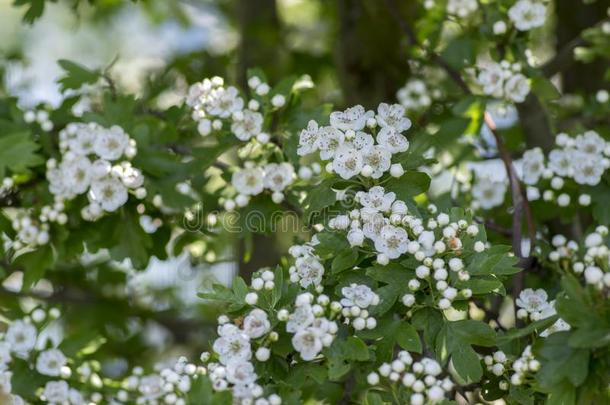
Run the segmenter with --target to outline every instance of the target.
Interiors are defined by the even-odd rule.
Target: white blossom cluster
[[[289,269],[290,281],[294,283],[299,283],[300,287],[306,288],[313,285],[320,293],[323,288],[321,285],[322,280],[325,270],[319,257],[314,252],[314,247],[318,242],[315,235],[309,243],[301,245],[295,245],[289,248],[289,254],[295,258],[295,263]]]
[[[536,360],[531,352],[531,346],[527,346],[522,353],[520,357],[514,360],[510,358],[502,351],[497,351],[490,355],[484,356],[484,363],[488,371],[499,377],[505,376],[509,379],[511,384],[516,385],[522,385],[527,382],[527,377],[539,370],[541,366],[540,362]],[[499,384],[499,388],[506,391],[509,389],[509,382],[503,379]]]
[[[52,378],[44,386],[39,398],[49,404],[85,405],[87,403],[82,395],[77,389],[71,388],[66,380],[71,377],[72,371],[68,364],[68,360],[61,350],[56,348],[40,349],[39,340],[43,339],[40,328],[47,321],[56,319],[60,316],[60,312],[54,308],[47,311],[41,308],[36,308],[27,316],[21,319],[12,320],[4,334],[0,334],[0,392],[9,395],[12,391],[11,379],[13,374],[11,370],[11,364],[14,359],[21,359],[29,362],[31,368],[41,375]],[[17,395],[10,395],[13,404],[25,404],[24,400]]]
[[[529,288],[520,292],[519,296],[515,302],[518,308],[517,315],[519,319],[535,321],[541,320],[556,315],[555,304],[555,300],[548,302],[548,296],[545,290],[541,289],[536,290]],[[561,331],[570,330],[571,326],[560,317],[555,323],[545,330],[540,333],[540,337],[546,337],[555,332]]]
[[[461,240],[466,236],[473,245],[473,249],[477,252],[485,251],[485,244],[480,241],[471,241],[479,232],[479,227],[464,220],[451,223],[449,215],[442,213],[424,223],[423,219],[409,214],[406,204],[402,201],[396,199],[395,193],[391,192],[386,193],[382,186],[374,186],[367,192],[358,192],[355,197],[361,208],[352,210],[348,215],[340,215],[329,220],[329,228],[336,230],[347,232],[347,239],[351,246],[365,246],[365,242],[370,241],[377,256],[377,262],[381,265],[387,265],[390,260],[397,259],[404,255],[410,255],[422,264],[416,268],[416,277],[408,281],[408,287],[414,294],[406,294],[401,301],[409,308],[415,304],[415,292],[429,285],[440,293],[437,304],[440,309],[448,309],[455,298],[471,298],[472,292],[468,287],[460,290],[450,285],[452,278],[461,281],[468,281],[471,277],[459,255],[465,243]],[[429,206],[431,212],[436,212],[436,206]],[[455,273],[457,277],[450,277],[449,272]]]
[[[204,367],[189,363],[186,357],[180,357],[172,367],[156,365],[153,373],[145,374],[141,367],[135,367],[132,372],[121,384],[120,388],[116,393],[111,403],[115,404],[134,403],[140,405],[157,405],[164,404],[185,405],[188,403],[186,397],[190,391],[194,380],[207,372]],[[91,371],[87,369],[83,369],[81,374],[88,375]]]
[[[467,17],[473,13],[478,9],[478,4],[477,0],[449,0],[446,7],[447,13],[463,18]]]
[[[531,350],[531,346],[527,345],[519,358],[513,362],[512,367],[514,374],[511,375],[510,380],[511,384],[517,386],[522,385],[526,383],[529,377],[540,369],[541,365],[539,361],[535,359],[534,355],[533,355]]]
[[[608,234],[608,228],[604,226],[598,226],[595,231],[587,235],[584,242],[584,253],[579,253],[579,245],[574,241],[568,241],[566,237],[562,235],[557,235],[553,237],[552,242],[554,249],[548,255],[549,260],[553,262],[558,262],[565,266],[576,274],[582,274],[586,283],[599,289],[610,288],[610,251],[604,239]]]
[[[504,60],[499,63],[492,61],[487,61],[483,62],[478,65],[478,74],[476,78],[484,93],[495,98],[509,100],[516,103],[523,102],[530,91],[530,84],[528,78],[521,73],[522,68],[519,63],[511,63],[508,61]]]
[[[14,241],[6,240],[5,247],[14,249],[16,251],[25,247],[33,248],[47,244],[50,240],[49,229],[49,224],[38,220],[27,214],[18,214],[18,216],[12,220],[11,224],[13,229],[16,233]]]
[[[317,297],[310,293],[306,292],[300,294],[296,297],[294,311],[290,312],[285,309],[278,311],[278,320],[286,323],[286,332],[293,334],[291,342],[295,350],[299,353],[301,358],[306,361],[310,361],[316,358],[325,347],[330,347],[335,338],[338,328],[337,323],[331,319],[341,311],[341,305],[337,302],[331,302],[328,296],[322,294]]]
[[[330,114],[330,126],[319,126],[317,122],[312,120],[308,122],[308,127],[300,132],[298,152],[301,157],[318,151],[321,159],[325,161],[331,161],[326,166],[327,171],[336,173],[345,180],[359,175],[379,180],[388,170],[393,177],[400,177],[405,172],[400,164],[391,164],[393,154],[404,152],[410,147],[407,139],[402,133],[411,127],[411,122],[405,115],[405,107],[399,104],[390,105],[382,102],[378,107],[377,112],[367,111],[360,105],[348,108],[344,111],[336,111]],[[365,128],[369,129],[375,136],[365,132]]]
[[[526,31],[543,26],[546,19],[546,7],[542,0],[518,0],[508,11],[508,15],[511,21],[519,31]]]
[[[447,396],[453,389],[455,384],[449,376],[442,378],[443,371],[441,365],[434,359],[425,357],[416,362],[407,351],[401,351],[395,360],[390,363],[384,363],[379,367],[378,372],[372,372],[367,377],[367,382],[374,387],[380,385],[380,376],[388,379],[391,384],[401,384],[407,389],[407,393],[409,400],[408,404],[413,405],[436,404],[445,400]]]
[[[260,362],[264,362],[269,359],[271,353],[268,345],[278,340],[278,333],[271,330],[271,323],[266,312],[258,308],[253,308],[243,319],[240,327],[231,322],[227,316],[221,315],[218,320],[218,337],[213,344],[213,350],[219,362],[211,362],[207,365],[209,377],[215,391],[221,391],[230,390],[236,404],[276,405],[281,403],[280,397],[274,394],[268,397],[263,397],[264,391],[262,387],[256,383],[258,377],[252,361],[253,344],[259,347],[254,352],[255,359]],[[257,280],[272,282],[272,272],[265,270]],[[246,297],[246,302],[253,306],[256,302]],[[209,356],[205,355],[201,358],[205,363]]]
[[[4,177],[0,183],[0,197],[2,197],[8,193],[14,186],[14,181],[12,177]]]
[[[558,134],[556,138],[557,147],[549,153],[547,163],[543,153],[538,147],[524,152],[522,163],[522,181],[528,185],[528,199],[533,200],[542,199],[548,202],[553,202],[562,207],[568,206],[573,198],[564,190],[567,180],[573,180],[576,184],[586,186],[595,186],[599,184],[605,171],[610,167],[610,143],[606,141],[594,131],[587,131],[582,134],[572,137],[564,133]],[[578,204],[582,206],[588,206],[591,202],[590,194],[580,193],[577,197]],[[545,189],[541,194],[540,190],[544,185]],[[542,182],[549,183],[549,187]]]
[[[345,319],[350,322],[355,330],[374,329],[377,325],[376,319],[370,315],[368,310],[370,306],[374,306],[379,304],[380,298],[368,285],[359,285],[354,283],[349,286],[343,287],[341,291],[343,297],[340,301],[342,307],[342,314]]]
[[[146,197],[146,190],[142,187],[144,178],[140,170],[133,167],[128,160],[136,155],[136,143],[119,126],[105,128],[95,123],[70,123],[60,133],[60,147],[62,154],[60,161],[53,159],[47,160],[47,177],[49,181],[49,189],[57,201],[73,200],[78,195],[86,194],[90,203],[81,210],[81,214],[84,219],[93,221],[101,217],[106,212],[114,212],[128,201],[129,190],[133,190],[136,197],[140,199]]]
[[[198,132],[203,136],[207,136],[213,131],[220,131],[226,124],[237,139],[247,141],[253,138],[264,144],[268,142],[270,138],[269,134],[263,132],[264,116],[259,111],[261,104],[257,99],[252,99],[247,102],[241,96],[239,91],[236,87],[224,85],[224,79],[216,77],[191,85],[186,100],[187,105],[192,108],[192,118],[198,122]],[[260,78],[253,76],[248,81],[248,85],[258,97],[266,97],[271,90],[268,84],[263,82]],[[286,96],[276,93],[269,101],[272,109],[282,108],[286,102]]]
[[[238,193],[235,199],[228,199],[224,200],[224,208],[230,211],[238,207],[243,207],[247,205],[251,197],[259,194],[266,190],[271,191],[273,201],[279,204],[285,199],[284,190],[294,181],[295,175],[294,167],[289,162],[275,163],[269,163],[263,166],[257,166],[252,162],[246,162],[244,167],[233,173],[231,181],[232,185]]]
[[[23,118],[26,123],[37,123],[44,132],[49,132],[53,129],[54,125],[50,119],[48,111],[44,110],[40,110],[36,111],[32,110],[29,110],[24,112]]]
[[[429,107],[432,102],[431,93],[422,79],[410,79],[403,87],[399,89],[396,95],[398,102],[405,107],[406,111],[419,111]]]

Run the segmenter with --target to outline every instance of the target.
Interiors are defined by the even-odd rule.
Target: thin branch
[[[577,37],[566,43],[562,49],[558,51],[556,55],[550,60],[545,63],[541,68],[543,74],[547,77],[551,77],[560,72],[568,68],[576,62],[574,55],[574,50],[579,47],[587,45],[589,43],[582,36],[582,31]],[[604,23],[610,21],[608,18],[604,18],[595,24],[587,29],[598,27]]]

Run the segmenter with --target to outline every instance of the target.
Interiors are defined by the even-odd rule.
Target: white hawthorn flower
[[[241,111],[245,105],[243,99],[239,95],[239,90],[232,86],[226,88],[222,87],[217,87],[209,91],[210,92],[205,95],[208,96],[200,100],[207,113],[213,116],[217,116],[221,118],[229,118],[233,113]]]
[[[344,131],[350,130],[359,131],[365,127],[367,119],[373,117],[374,113],[371,111],[365,111],[364,107],[360,105],[356,105],[347,109],[344,111],[335,111],[330,114],[330,125],[335,128]]]
[[[508,14],[510,19],[518,30],[523,31],[527,31],[541,26],[544,24],[546,16],[546,8],[540,1],[532,0],[520,0],[509,9]]]
[[[343,297],[340,302],[344,307],[349,307],[356,306],[360,308],[365,309],[372,305],[376,305],[379,301],[379,297],[371,288],[366,285],[351,284],[349,287],[343,287],[341,290]]]
[[[255,372],[253,364],[251,362],[237,359],[228,363],[226,369],[226,378],[230,383],[238,385],[245,385],[253,383],[256,381],[257,376]]]
[[[409,142],[406,137],[393,127],[383,127],[377,135],[377,141],[379,145],[383,147],[393,154],[407,151],[409,147]]]
[[[88,158],[84,157],[77,157],[77,158],[62,161],[60,168],[62,176],[64,176],[64,183],[69,189],[71,194],[81,194],[87,191],[91,182],[92,165]]]
[[[236,137],[240,140],[245,141],[260,134],[262,130],[263,121],[263,117],[260,113],[248,110],[243,110],[240,119],[234,119],[231,125],[231,130]]]
[[[369,149],[364,151],[363,156],[365,166],[369,166],[372,170],[370,177],[374,179],[378,179],[387,171],[388,171],[391,165],[391,152],[383,147],[379,146],[374,146]]]
[[[233,173],[231,182],[234,188],[239,191],[240,194],[247,195],[256,195],[261,193],[264,188],[264,171],[258,167],[253,167],[251,168],[243,168]]]
[[[243,324],[243,328],[244,332],[251,338],[255,339],[260,337],[266,334],[271,329],[271,325],[266,312],[260,309],[253,309],[244,319]]]
[[[36,370],[41,374],[49,376],[60,376],[61,372],[61,368],[66,364],[67,360],[63,353],[57,349],[51,349],[44,351],[39,354],[36,363]]]
[[[106,160],[113,161],[118,159],[122,156],[129,144],[130,138],[123,130],[123,129],[115,125],[108,129],[101,128],[96,134],[94,150],[98,156]]]
[[[516,103],[520,103],[524,102],[526,98],[530,91],[530,85],[528,79],[522,74],[519,73],[512,76],[505,82],[504,87],[504,91],[507,97],[511,100]]]
[[[516,301],[517,306],[524,309],[530,313],[538,312],[542,311],[549,305],[547,301],[548,297],[546,292],[542,289],[533,290],[529,288],[522,291]]]
[[[222,336],[215,340],[213,346],[213,350],[219,355],[219,359],[222,364],[226,365],[232,361],[239,360],[248,360],[252,357],[251,347],[248,336],[240,331],[235,332],[235,333]]]
[[[318,149],[317,143],[319,128],[317,122],[313,120],[309,120],[307,128],[302,130],[299,136],[299,146],[296,153],[300,156],[304,156],[314,152]]]
[[[429,107],[433,101],[428,94],[428,90],[425,83],[421,80],[417,79],[412,79],[405,84],[397,93],[397,100],[408,110],[420,110]]]
[[[405,107],[399,104],[394,104],[390,105],[386,103],[380,103],[378,107],[376,118],[378,124],[383,128],[391,128],[400,133],[408,130],[411,126],[411,122],[405,115]]]
[[[304,289],[311,285],[317,286],[321,283],[324,272],[324,267],[316,257],[312,256],[306,256],[304,257],[296,258],[295,265],[299,279],[299,283]]]
[[[11,323],[7,331],[4,339],[10,346],[12,351],[20,355],[27,355],[35,346],[37,339],[37,329],[32,325],[27,323],[22,320],[16,320]]]
[[[594,131],[586,131],[585,133],[576,137],[575,144],[576,148],[580,151],[586,154],[591,155],[597,155],[601,156],[606,148],[606,141],[602,138]]]
[[[299,353],[302,359],[306,361],[312,360],[320,353],[323,348],[323,345],[320,334],[315,328],[307,328],[296,332],[292,339],[292,345]]]
[[[529,185],[532,185],[538,182],[545,168],[544,163],[544,156],[542,150],[539,148],[535,148],[524,152],[522,160],[522,172],[523,182]]]
[[[385,225],[381,230],[379,236],[375,241],[375,248],[379,253],[383,253],[390,259],[395,259],[406,253],[409,240],[406,230],[402,228],[389,225]]]
[[[590,158],[591,156],[582,152],[575,151],[572,153],[573,171],[573,177],[576,182],[580,184],[592,185],[593,186],[599,184],[600,181],[605,169],[599,160]]]
[[[392,205],[396,199],[396,194],[392,192],[385,193],[385,189],[380,186],[371,187],[368,192],[358,192],[357,195],[359,202],[367,211],[376,212],[387,212],[391,210]]]
[[[292,183],[294,176],[294,167],[289,163],[284,162],[282,163],[271,163],[266,165],[263,170],[265,174],[264,179],[264,187],[265,187],[273,191],[283,191],[286,187]]]
[[[319,128],[317,137],[316,142],[316,146],[320,152],[320,156],[322,160],[328,160],[333,158],[335,151],[342,145],[345,140],[345,136],[343,132],[331,126],[327,126]]]
[[[483,209],[490,209],[503,204],[507,187],[505,181],[495,181],[487,177],[480,177],[476,182],[472,189],[472,195]]]
[[[548,165],[551,170],[555,173],[560,176],[572,176],[572,155],[568,151],[560,149],[555,149],[550,152],[548,157],[549,161]]]
[[[342,179],[349,179],[357,175],[361,172],[363,165],[363,157],[361,151],[358,150],[346,144],[341,146],[335,151],[334,158],[332,163],[333,169]]]
[[[504,71],[500,65],[494,62],[490,62],[483,65],[477,78],[478,82],[483,88],[483,92],[488,95],[499,98],[502,97],[504,88]]]
[[[92,182],[89,192],[89,196],[92,202],[95,202],[101,206],[104,211],[111,212],[116,210],[127,202],[128,196],[127,189],[120,180],[110,177],[106,179],[98,180]]]
[[[46,383],[46,384],[42,395],[47,402],[51,404],[63,404],[69,402],[69,387],[66,381],[50,381]]]
[[[315,319],[311,305],[307,304],[305,305],[299,305],[296,307],[294,312],[289,315],[287,324],[286,325],[286,331],[290,333],[294,333],[298,331],[302,330],[312,325]]]

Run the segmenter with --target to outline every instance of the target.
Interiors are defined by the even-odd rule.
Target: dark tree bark
[[[383,101],[391,101],[395,99],[396,92],[404,83],[409,74],[408,56],[405,51],[405,36],[393,19],[383,1],[349,0],[338,0],[338,12],[337,44],[335,56],[339,78],[343,93],[343,100],[346,105],[362,104],[366,107],[373,107]],[[412,8],[414,4],[409,5],[405,3],[405,8]]]

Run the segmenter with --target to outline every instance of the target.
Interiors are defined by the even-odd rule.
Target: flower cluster
[[[407,351],[401,351],[392,363],[384,363],[379,367],[378,372],[372,372],[367,376],[367,380],[370,385],[377,386],[380,384],[380,376],[389,380],[390,384],[401,384],[406,390],[405,395],[408,399],[409,405],[437,404],[445,400],[447,394],[453,390],[455,384],[450,377],[441,378],[442,368],[436,360],[425,357],[416,362]]]
[[[47,244],[50,238],[49,233],[49,224],[38,220],[26,214],[19,214],[16,218],[12,220],[12,228],[16,233],[14,241],[10,242],[7,241],[7,246],[15,250],[16,251],[22,248],[27,247],[33,248]]]
[[[319,257],[314,252],[314,246],[318,243],[315,235],[309,243],[302,245],[295,245],[290,248],[289,252],[295,259],[294,265],[289,268],[290,281],[294,283],[299,283],[301,287],[306,288],[310,286],[313,286],[317,288],[322,288],[321,283],[325,270]]]
[[[548,255],[549,260],[553,262],[558,262],[567,267],[576,274],[583,274],[586,283],[601,289],[610,287],[610,250],[603,239],[608,235],[608,228],[604,226],[598,226],[595,231],[587,235],[584,242],[585,254],[579,254],[579,245],[574,241],[569,241],[562,235],[557,235],[553,237],[552,242],[554,249]]]
[[[68,403],[72,405],[84,405],[85,402],[80,392],[70,387],[66,381],[71,375],[71,370],[68,366],[68,360],[61,350],[56,348],[40,349],[42,338],[39,328],[49,320],[57,319],[61,314],[57,309],[45,310],[41,308],[36,308],[26,317],[12,321],[9,325],[6,333],[0,336],[0,391],[10,395],[12,391],[11,376],[12,378],[11,363],[17,359],[24,360],[31,363],[31,368],[41,375],[51,379],[46,384],[40,395],[40,399],[52,404]],[[14,404],[26,403],[18,395],[11,395]]]
[[[523,385],[531,375],[539,370],[541,366],[540,362],[536,360],[531,350],[531,346],[528,345],[524,350],[519,358],[513,362],[512,367],[514,374],[512,374],[510,378],[511,384],[518,386],[519,385]]]
[[[233,173],[231,183],[238,193],[235,199],[225,199],[224,204],[225,209],[233,210],[236,206],[243,207],[247,205],[251,196],[257,195],[261,193],[266,189],[272,192],[272,200],[276,203],[281,203],[284,199],[284,190],[294,181],[295,173],[294,168],[291,164],[286,162],[278,163],[269,163],[263,166],[257,166],[252,162],[246,162],[244,167]]]
[[[245,141],[255,138],[261,143],[268,143],[269,135],[263,131],[264,117],[259,111],[261,104],[258,99],[251,99],[247,104],[241,96],[238,89],[232,86],[225,87],[223,78],[217,77],[201,81],[191,86],[186,101],[187,105],[192,108],[192,118],[198,122],[198,131],[203,137],[208,135],[213,131],[220,131],[226,124],[237,139]],[[268,84],[263,82],[260,78],[253,76],[248,81],[248,85],[258,97],[266,97],[271,90]],[[284,106],[286,102],[286,96],[277,93],[269,100],[272,109],[278,109]]]
[[[407,111],[419,111],[428,107],[431,105],[432,101],[429,90],[423,80],[417,79],[410,79],[403,87],[399,89],[396,95],[397,99],[401,105],[403,105]]]
[[[208,363],[209,376],[212,382],[214,390],[219,391],[231,390],[234,399],[241,404],[253,403],[258,404],[281,403],[280,399],[275,395],[269,398],[262,398],[263,388],[256,383],[258,377],[251,361],[253,344],[259,346],[254,355],[257,361],[264,362],[270,358],[270,349],[265,345],[277,340],[278,336],[276,332],[271,332],[271,324],[266,312],[255,307],[244,317],[241,326],[231,323],[228,317],[223,315],[219,317],[218,337],[213,344],[213,350],[219,361]],[[263,272],[262,277],[269,278],[267,272]]]
[[[310,361],[316,358],[325,347],[330,347],[335,338],[338,328],[337,322],[331,320],[334,315],[340,310],[341,304],[334,302],[331,303],[328,296],[324,295],[320,295],[316,298],[313,294],[307,292],[298,295],[295,300],[295,306],[294,311],[290,313],[285,309],[278,311],[278,320],[286,322],[286,332],[293,334],[292,341],[293,346],[303,360]]]
[[[610,145],[594,131],[586,131],[585,133],[572,137],[563,133],[557,135],[556,140],[557,147],[549,153],[547,163],[543,153],[538,147],[524,152],[522,163],[522,181],[528,185],[528,198],[533,201],[541,199],[547,202],[555,203],[561,207],[567,207],[574,199],[582,206],[589,206],[592,198],[589,194],[580,192],[576,195],[572,195],[568,190],[575,187],[565,187],[569,184],[575,186],[594,186],[600,183],[603,175],[610,165]]]
[[[400,177],[404,172],[401,164],[391,164],[392,155],[397,153],[404,152],[408,149],[409,143],[407,139],[402,133],[411,127],[411,121],[405,117],[405,107],[399,104],[390,105],[382,102],[378,107],[377,112],[367,111],[360,105],[349,108],[342,112],[337,111],[330,114],[330,126],[320,126],[313,120],[308,123],[308,127],[300,132],[298,153],[301,157],[318,151],[322,160],[332,160],[326,167],[327,171],[335,172],[344,179],[349,179],[358,175],[378,179],[389,170],[394,177]],[[363,131],[368,127],[375,136]]]
[[[379,304],[380,298],[371,288],[365,285],[359,285],[354,283],[349,286],[343,287],[341,291],[343,297],[340,301],[342,307],[342,314],[351,324],[355,330],[372,329],[376,328],[377,322],[374,317],[369,316],[368,308]]]
[[[448,14],[452,14],[462,18],[464,18],[470,15],[475,12],[478,8],[478,2],[475,0],[448,0],[446,8]]]
[[[508,10],[508,16],[518,31],[527,31],[544,25],[546,17],[546,7],[541,0],[519,0]]]
[[[530,91],[530,84],[527,77],[521,73],[521,65],[518,63],[511,63],[508,61],[504,60],[499,63],[489,61],[479,64],[478,69],[477,82],[481,87],[484,94],[497,98],[509,100],[516,103],[523,102]]]
[[[23,118],[26,123],[33,123],[35,122],[40,125],[41,129],[46,132],[50,132],[54,126],[49,116],[49,112],[45,110],[40,110],[36,111],[30,110],[24,113]]]
[[[137,198],[145,198],[146,190],[142,187],[144,178],[140,170],[133,167],[128,160],[136,155],[136,143],[119,126],[105,128],[95,123],[70,123],[60,133],[60,148],[63,155],[58,163],[54,158],[47,161],[47,177],[49,181],[49,189],[57,201],[71,200],[82,194],[86,194],[90,203],[81,210],[81,214],[84,219],[93,221],[101,217],[106,212],[114,212],[128,201],[129,190],[133,190]]]
[[[542,289],[533,290],[529,288],[522,291],[515,302],[518,308],[517,313],[517,317],[520,319],[536,321],[548,318],[556,314],[555,305],[555,301],[548,301],[547,293]],[[545,337],[555,332],[562,331],[570,329],[570,325],[562,319],[560,317],[556,322],[547,329],[541,332],[540,336]]]
[[[448,309],[455,298],[470,298],[473,292],[467,288],[457,289],[449,284],[469,281],[470,276],[460,255],[464,245],[463,239],[466,235],[475,251],[480,252],[486,250],[483,242],[470,240],[478,235],[479,227],[464,220],[451,223],[449,215],[442,213],[424,223],[422,219],[409,213],[405,202],[396,199],[395,193],[391,192],[386,193],[382,186],[374,186],[367,192],[357,192],[356,200],[362,208],[353,210],[347,215],[340,215],[330,220],[328,225],[333,230],[347,231],[347,239],[351,246],[365,246],[366,241],[370,241],[377,256],[377,262],[381,265],[387,265],[391,259],[397,259],[406,254],[410,255],[422,264],[416,268],[416,277],[408,281],[408,286],[414,293],[428,285],[433,286],[440,294],[437,304],[440,309]],[[403,298],[403,303],[407,306],[412,306],[417,301],[414,294],[406,294]],[[437,207],[431,206],[430,210],[435,212]]]

